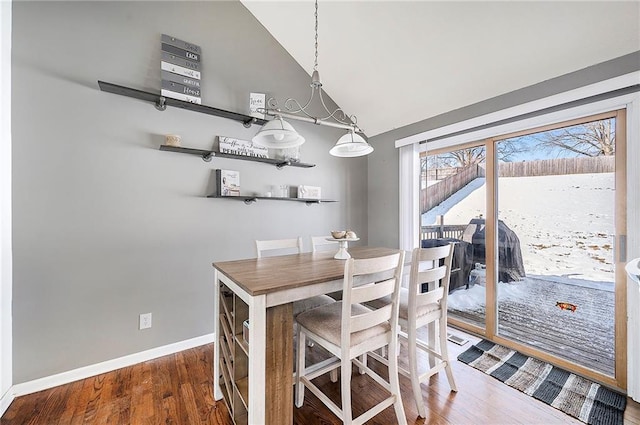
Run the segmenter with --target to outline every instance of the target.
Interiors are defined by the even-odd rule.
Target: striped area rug
[[[622,425],[626,401],[626,396],[586,379],[544,362],[524,355],[518,352],[488,341],[483,340],[458,356],[458,360],[475,368],[507,384],[588,424],[609,425]]]

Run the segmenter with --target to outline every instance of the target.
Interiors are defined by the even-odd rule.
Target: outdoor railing
[[[461,225],[437,225],[421,226],[421,240],[430,239],[444,238],[448,238],[461,239],[464,232],[468,225],[465,224]]]

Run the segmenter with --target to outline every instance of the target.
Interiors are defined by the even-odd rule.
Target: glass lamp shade
[[[375,149],[369,144],[368,144],[364,138],[352,131],[342,136],[331,149],[329,153],[334,156],[341,157],[356,157],[370,154]]]
[[[276,118],[267,122],[252,139],[253,142],[259,145],[271,148],[283,149],[296,147],[302,145],[305,141],[304,137],[297,133],[293,126],[278,116]]]

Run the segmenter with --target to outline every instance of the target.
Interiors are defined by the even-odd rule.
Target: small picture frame
[[[266,106],[266,94],[262,93],[250,93],[249,104],[250,116],[255,117],[261,119],[265,119],[265,115],[259,112],[258,113],[258,109],[264,109]]]
[[[240,189],[239,172],[232,170],[224,170],[220,169],[216,171],[218,197],[235,196],[240,196]]]

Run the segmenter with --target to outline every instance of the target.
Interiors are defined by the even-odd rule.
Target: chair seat
[[[401,319],[408,320],[408,313],[409,291],[407,288],[400,288],[399,299],[399,316]],[[417,307],[416,317],[418,318],[440,309],[440,303],[433,303]],[[389,303],[392,299],[388,296],[377,300],[373,300],[365,303],[373,308],[378,308]]]
[[[296,320],[298,324],[315,334],[333,344],[339,347],[341,339],[342,300],[301,313]],[[356,346],[367,340],[378,336],[387,334],[390,330],[390,324],[387,322],[359,332],[351,333],[351,347]],[[364,314],[372,310],[360,304],[354,304],[352,307],[352,315]]]
[[[306,311],[325,305],[330,304],[335,302],[335,300],[327,295],[321,295],[293,302],[293,314],[296,319],[298,315]]]

